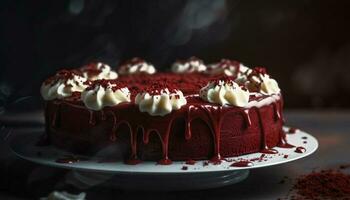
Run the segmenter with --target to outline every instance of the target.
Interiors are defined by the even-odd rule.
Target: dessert
[[[136,164],[144,160],[154,160],[161,164],[170,164],[174,160],[193,160],[208,159],[215,163],[219,163],[223,158],[257,152],[276,153],[275,146],[286,147],[292,147],[285,140],[285,134],[282,130],[283,120],[282,112],[283,104],[282,96],[277,83],[262,67],[249,68],[238,62],[224,59],[217,63],[206,66],[202,60],[193,57],[185,61],[177,61],[172,67],[172,72],[156,72],[154,66],[139,58],[135,58],[123,64],[114,71],[108,65],[100,63],[92,63],[78,69],[60,71],[45,81],[40,89],[45,102],[46,139],[56,147],[83,154],[93,154],[113,144],[121,146],[121,155],[127,164]]]

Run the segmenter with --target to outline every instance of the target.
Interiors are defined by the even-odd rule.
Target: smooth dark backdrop
[[[107,0],[103,1],[81,0],[72,0],[50,1],[45,0],[27,1],[2,0],[0,4],[0,59],[0,107],[22,96],[37,95],[41,83],[45,78],[59,69],[79,66],[91,60],[101,60],[115,67],[119,63],[134,56],[142,57],[152,63],[160,70],[165,70],[178,58],[185,58],[195,55],[208,62],[214,62],[222,58],[230,58],[239,60],[249,66],[265,66],[278,81],[286,99],[286,106],[290,108],[334,108],[349,107],[348,98],[350,94],[350,28],[350,1],[336,1],[314,0],[295,1],[291,0],[281,1],[260,1],[256,0],[246,1],[203,0],[193,1],[181,1],[163,0],[145,1],[129,0],[121,1]]]

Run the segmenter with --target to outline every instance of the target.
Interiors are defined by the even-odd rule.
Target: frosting
[[[231,80],[216,80],[218,81],[214,81],[210,82],[204,87],[200,90],[200,97],[205,101],[212,103],[216,103],[222,105],[230,105],[235,106],[244,107],[248,104],[249,98],[250,95],[248,91],[241,88],[238,84]]]
[[[166,88],[159,90],[155,91],[138,93],[135,98],[135,103],[139,106],[139,110],[142,112],[146,112],[152,116],[163,116],[172,112],[172,110],[177,110],[181,108],[183,106],[187,104],[187,102],[183,94],[180,90],[176,90],[168,91],[170,90]]]
[[[108,65],[100,62],[96,63],[91,63],[81,68],[81,70],[83,73],[84,77],[85,77],[90,80],[98,80],[105,79],[107,80],[114,79],[118,78],[118,74],[114,71],[110,69],[112,68]]]
[[[220,75],[233,76],[237,76],[237,75],[240,71],[240,67],[243,66],[240,62],[232,60],[224,59],[223,59],[218,63],[212,64],[208,66],[208,68],[206,72],[207,73],[211,75]]]
[[[86,82],[87,80],[86,78],[74,72],[75,71],[62,70],[55,75],[44,82],[41,87],[41,93],[42,97],[46,100],[52,100],[57,98],[60,99],[71,96],[74,92],[82,92],[87,86]]]
[[[134,58],[125,63],[119,68],[118,72],[123,75],[140,74],[144,73],[145,74],[153,74],[157,71],[156,70],[153,65],[146,62],[142,59],[138,58]]]
[[[107,106],[112,106],[117,105],[124,102],[130,102],[130,93],[127,87],[119,87],[117,84],[110,81],[104,80],[100,80],[102,81],[96,81],[89,87],[84,91],[81,94],[81,98],[86,107],[92,110],[100,110]]]
[[[189,73],[198,72],[202,72],[206,71],[207,67],[204,65],[203,61],[197,58],[193,57],[192,57],[186,61],[179,61],[175,62],[172,66],[172,71],[175,73]]]
[[[266,94],[268,95],[280,93],[280,89],[276,80],[272,79],[266,72],[266,70],[265,68],[257,67],[253,69],[253,70],[248,76],[248,82],[246,83],[247,87],[251,89],[253,91],[258,91],[264,94]]]
[[[247,67],[242,64],[240,64],[239,71],[239,72],[236,77],[235,82],[237,82],[239,84],[247,82],[248,78],[248,76],[252,71],[253,70]]]

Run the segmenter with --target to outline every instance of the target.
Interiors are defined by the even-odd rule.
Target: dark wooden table
[[[249,177],[245,180],[237,184],[221,188],[208,190],[179,192],[129,191],[106,187],[102,185],[86,189],[87,199],[188,199],[268,199],[287,198],[290,193],[289,191],[297,177],[315,170],[320,169],[336,168],[340,165],[345,164],[350,164],[350,111],[324,110],[320,111],[302,110],[287,110],[285,112],[288,126],[297,127],[313,135],[318,139],[320,146],[316,153],[306,158],[293,162],[276,166],[251,170]],[[3,141],[1,141],[0,148],[0,199],[18,199],[37,198],[55,189],[73,189],[70,185],[65,182],[65,177],[71,173],[67,170],[64,170],[37,165],[20,159],[13,155]],[[41,112],[35,112],[31,111],[32,115],[14,112],[8,112],[0,116],[0,122],[3,127],[11,127],[19,129],[35,127],[42,125],[42,117]],[[9,129],[1,128],[2,136]]]

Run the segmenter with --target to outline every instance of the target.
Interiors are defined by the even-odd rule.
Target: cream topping
[[[248,76],[252,71],[253,70],[249,68],[242,64],[240,64],[239,73],[238,73],[236,78],[235,81],[235,82],[239,83],[243,83],[247,82],[248,78]]]
[[[246,84],[248,88],[252,88],[253,90],[257,90],[263,94],[267,94],[268,95],[280,93],[280,89],[276,80],[272,79],[265,71],[265,69],[261,68],[255,68],[252,73],[252,74],[249,75],[249,80]]]
[[[139,106],[139,110],[142,112],[146,112],[152,116],[163,116],[172,112],[172,110],[177,110],[181,108],[183,106],[187,104],[187,101],[183,94],[180,90],[175,90],[171,92],[166,88],[161,90],[155,94],[151,94],[147,92],[143,92],[138,94],[135,98],[135,103]]]
[[[179,61],[175,62],[172,66],[172,71],[175,73],[189,73],[198,72],[202,72],[206,71],[207,68],[206,65],[204,65],[203,61],[194,57],[193,57],[188,60],[184,62]]]
[[[81,98],[86,107],[92,110],[100,110],[107,106],[114,106],[124,102],[130,102],[130,93],[127,87],[120,88],[116,89],[115,88],[117,85],[113,83],[109,83],[106,85],[95,83],[90,89],[90,87],[81,93]]]
[[[86,66],[81,69],[83,72],[84,77],[90,80],[99,80],[104,79],[109,80],[118,78],[118,74],[114,71],[110,69],[112,68],[108,65],[100,62],[96,63],[92,63]]]
[[[218,75],[235,76],[239,74],[241,66],[245,67],[244,65],[237,61],[225,59],[223,59],[219,62],[214,64],[209,65],[207,71],[205,72],[211,75]]]
[[[42,97],[46,100],[52,100],[57,98],[60,99],[71,96],[73,92],[82,92],[87,86],[88,85],[84,83],[88,80],[87,79],[81,76],[72,74],[68,79],[62,76],[61,78],[59,74],[57,74],[52,81],[48,83],[44,82],[41,87],[41,93]]]
[[[118,71],[120,75],[121,74],[124,75],[139,74],[143,74],[141,73],[148,74],[152,74],[156,73],[156,71],[155,67],[151,64],[141,59],[137,58],[134,58],[132,59],[121,66]]]
[[[245,107],[248,104],[250,95],[248,91],[243,89],[236,83],[234,81],[218,80],[219,81],[214,81],[210,82],[204,87],[201,89],[199,94],[201,98],[205,101],[212,103],[216,103],[222,105],[229,105],[241,107]]]

